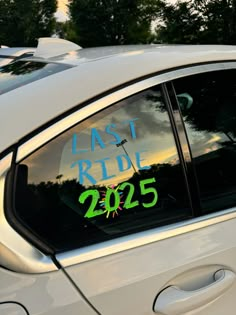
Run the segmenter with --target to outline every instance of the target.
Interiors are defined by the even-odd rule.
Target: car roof
[[[23,60],[37,60],[47,62],[62,63],[74,66],[68,69],[16,89],[0,96],[0,122],[1,130],[5,131],[0,133],[0,152],[34,130],[46,123],[76,106],[109,90],[118,87],[125,83],[153,74],[187,65],[191,65],[208,62],[221,61],[236,61],[236,46],[186,46],[180,45],[174,46],[156,45],[127,46],[91,48],[76,50],[56,57],[48,58],[31,57]]]
[[[35,52],[35,48],[0,48],[0,65],[1,67],[5,65],[22,56],[28,54],[32,54]]]
[[[13,56],[17,57],[23,55],[21,54],[29,53],[31,53],[29,52],[34,53],[35,49],[36,48],[27,48],[20,47],[16,48],[0,48],[0,56],[10,56],[15,57]]]
[[[213,60],[217,61],[220,60],[236,59],[236,46],[224,45],[124,45],[114,46],[80,49],[55,57],[49,58],[48,61],[51,61],[70,64],[76,66],[86,62],[95,62],[101,59],[114,59],[114,61],[119,59],[124,61],[124,66],[131,58],[141,62],[148,57],[157,59],[158,56],[159,62],[154,66],[156,71],[175,66],[176,62],[180,65],[186,64],[186,60],[189,64],[193,63],[206,62],[206,61]]]

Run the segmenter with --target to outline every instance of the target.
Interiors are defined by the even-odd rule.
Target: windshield
[[[70,66],[66,65],[50,63],[46,63],[31,61],[15,61],[17,62],[10,63],[4,66],[0,67],[0,95],[22,86],[51,75],[69,68]]]

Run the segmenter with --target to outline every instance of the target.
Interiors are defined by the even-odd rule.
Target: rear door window
[[[117,103],[85,120],[56,138],[22,161],[18,166],[15,202],[15,214],[20,222],[57,251],[62,251],[95,243],[184,220],[192,216],[183,172],[176,147],[168,114],[162,95],[160,87],[156,87],[137,94]]]
[[[188,136],[197,178],[202,208],[203,213],[209,213],[230,208],[236,206],[236,169],[235,165],[236,157],[236,89],[235,70],[225,70],[195,75],[176,80],[174,84],[178,98]]]

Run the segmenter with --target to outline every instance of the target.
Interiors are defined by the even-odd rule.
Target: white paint
[[[99,94],[122,84],[149,74],[180,66],[202,62],[226,60],[236,60],[236,48],[233,46],[126,46],[95,49],[82,49],[68,54],[59,58],[51,59],[55,62],[66,63],[78,66],[56,74],[16,89],[0,96],[0,106],[1,110],[0,121],[1,129],[5,131],[0,134],[0,152],[46,122],[79,104]]]
[[[80,314],[85,315],[96,315],[73,286],[62,271],[58,271],[45,274],[33,275],[21,274],[13,272],[0,268],[0,315],[26,315],[25,311],[19,306],[12,304],[14,303],[18,303],[22,305],[26,308],[30,315],[76,315]],[[4,306],[2,303],[8,302],[8,301],[12,302],[11,305]]]
[[[227,269],[236,274],[236,240],[234,235],[236,220],[234,219],[229,221],[221,223],[167,239],[137,248],[97,259],[66,268],[67,272],[102,315],[116,315],[131,314],[142,315],[153,314],[152,310],[154,302],[158,293],[169,286],[175,286],[187,291],[200,289],[214,282],[214,274],[217,270]],[[224,314],[231,315],[235,315],[235,301],[236,283],[234,280],[225,292],[216,292],[217,297],[215,300],[215,295],[204,304],[203,298],[201,307],[194,309],[190,315],[220,315]],[[181,315],[188,314],[182,311]]]
[[[54,37],[55,38],[49,37],[45,37],[43,38],[39,38],[38,43],[38,45],[34,53],[34,57],[47,59],[50,58],[60,55],[68,53],[71,51],[81,49],[81,47],[69,41],[62,39]]]

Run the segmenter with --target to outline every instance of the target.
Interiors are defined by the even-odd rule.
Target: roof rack
[[[75,50],[82,49],[81,47],[74,43],[63,39],[48,37],[50,38],[44,37],[46,38],[39,38],[38,41],[38,45],[34,54],[35,57],[44,58],[50,58],[58,56]]]

